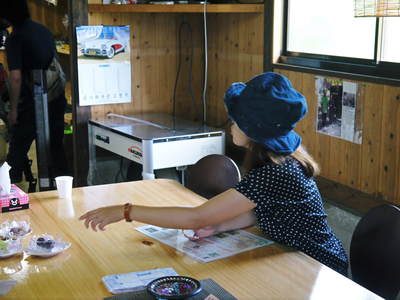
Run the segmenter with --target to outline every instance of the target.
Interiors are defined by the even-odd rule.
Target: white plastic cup
[[[72,197],[72,187],[73,177],[69,176],[59,176],[55,178],[58,194],[59,198],[67,199],[71,199]]]

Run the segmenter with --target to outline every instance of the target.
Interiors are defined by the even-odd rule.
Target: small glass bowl
[[[166,277],[161,277],[150,282],[147,286],[147,291],[151,294],[158,299],[184,299],[193,296],[197,294],[202,290],[201,285],[199,281],[193,278],[184,276],[164,276]]]
[[[4,222],[0,225],[0,236],[3,240],[8,239],[13,239],[22,238],[30,234],[32,230],[31,230],[29,222],[22,220],[14,220],[10,221],[6,221]]]

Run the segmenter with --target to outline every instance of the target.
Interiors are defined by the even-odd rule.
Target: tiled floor
[[[357,224],[361,217],[360,215],[345,208],[336,205],[328,200],[324,202],[325,209],[328,216],[328,223],[331,227],[336,235],[342,242],[347,254],[349,254],[350,244],[352,235],[355,228]]]
[[[38,172],[36,154],[36,146],[35,141],[34,141],[31,146],[29,151],[28,154],[29,159],[32,160],[32,164],[31,169],[33,177],[38,180]],[[20,182],[15,185],[17,185],[23,190],[26,192],[28,192],[29,184],[25,179],[23,175],[23,181]],[[37,183],[36,186],[36,192],[40,191],[39,190],[39,183]],[[67,175],[73,175],[71,174],[64,174]],[[65,147],[67,147],[66,144]],[[68,159],[68,154],[67,157]]]

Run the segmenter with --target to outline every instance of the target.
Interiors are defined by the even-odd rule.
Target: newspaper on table
[[[243,230],[237,230],[221,233],[195,241],[191,241],[183,234],[182,230],[163,228],[151,225],[147,225],[134,228],[144,234],[176,249],[202,262],[208,262],[238,254],[247,251],[273,244],[273,241],[255,235]]]
[[[155,269],[136,272],[126,273],[121,274],[109,275],[102,277],[102,280],[109,292],[113,294],[117,294],[135,291],[141,290],[145,289],[148,283],[155,279],[165,276],[176,276],[178,275],[173,268],[164,268],[160,269]]]

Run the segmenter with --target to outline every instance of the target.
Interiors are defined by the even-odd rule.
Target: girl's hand
[[[210,236],[211,236],[218,233],[217,226],[210,226],[203,228],[194,231],[195,233],[193,234],[199,238],[199,239],[204,238]]]
[[[197,230],[193,230],[194,234],[192,235],[186,235],[184,230],[184,233],[185,237],[192,241],[195,241],[199,239],[214,235],[214,234],[218,233],[217,226],[209,226]]]
[[[124,205],[116,205],[112,206],[103,207],[87,212],[78,218],[80,220],[84,220],[84,224],[87,228],[91,227],[94,231],[97,231],[97,228],[103,231],[105,230],[105,226],[109,224],[118,222],[124,219]]]

